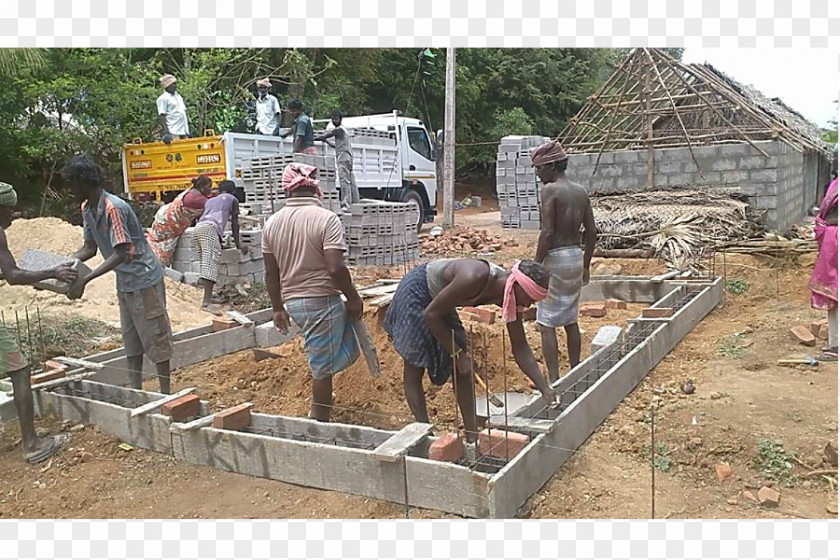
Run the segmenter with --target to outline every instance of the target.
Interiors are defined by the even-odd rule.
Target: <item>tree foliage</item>
[[[301,98],[311,117],[325,119],[337,108],[349,115],[389,112],[395,108],[427,122],[432,130],[443,128],[444,114],[445,49],[432,49],[436,56],[430,65],[421,65],[417,49],[0,49],[0,74],[7,82],[0,94],[0,178],[18,186],[24,199],[37,200],[48,183],[56,188],[55,171],[73,153],[86,152],[97,159],[116,188],[121,182],[120,147],[136,138],[151,140],[160,137],[154,101],[161,92],[157,79],[165,72],[174,74],[187,105],[193,135],[201,135],[205,129],[252,131],[255,81],[268,75],[275,85],[274,92],[283,104],[292,97]],[[457,164],[460,172],[490,173],[495,156],[494,143],[507,134],[556,135],[626,53],[618,49],[459,49],[458,53],[456,108]]]

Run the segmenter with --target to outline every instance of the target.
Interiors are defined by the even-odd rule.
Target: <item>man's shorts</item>
[[[28,364],[27,360],[21,352],[13,333],[0,323],[0,377],[4,377],[9,373],[24,369]]]
[[[158,284],[135,292],[118,292],[118,298],[123,339],[127,358],[145,354],[154,363],[161,363],[171,359],[173,347],[170,322],[166,308],[166,299],[164,283],[162,279]]]

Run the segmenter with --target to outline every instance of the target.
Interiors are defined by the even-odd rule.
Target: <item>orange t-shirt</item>
[[[346,249],[341,221],[337,215],[323,207],[319,199],[308,197],[287,198],[285,207],[273,215],[266,223],[262,233],[262,253],[273,255],[278,265],[284,300],[305,297],[321,297],[341,294],[328,273],[325,257],[325,249]]]

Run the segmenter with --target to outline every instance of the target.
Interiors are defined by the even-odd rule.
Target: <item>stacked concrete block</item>
[[[335,160],[332,156],[296,154],[280,154],[276,155],[252,158],[248,167],[239,171],[246,197],[246,204],[253,214],[265,216],[281,209],[285,203],[285,193],[282,186],[282,172],[288,164],[294,162],[307,164],[317,168],[320,187],[324,194],[323,201],[324,206],[334,212],[340,212],[340,205]]]
[[[348,247],[348,263],[361,266],[378,266],[400,264],[419,259],[419,247],[416,228],[418,218],[415,204],[399,203],[374,200],[363,200],[359,203],[353,204],[349,214],[342,214],[342,222]]]
[[[240,235],[243,245],[249,249],[245,255],[236,248],[230,233],[226,232],[223,241],[223,248],[219,262],[219,274],[217,283],[221,285],[234,285],[246,282],[251,283],[260,283],[264,281],[265,269],[261,247],[261,230],[241,230]],[[194,228],[188,228],[185,233],[181,236],[173,258],[172,269],[177,272],[182,273],[186,282],[193,283],[197,280],[197,276],[200,272],[199,254],[195,238]],[[169,274],[173,279],[177,275]]]
[[[23,270],[42,270],[51,269],[66,263],[70,263],[80,277],[86,277],[91,273],[91,269],[77,259],[71,257],[58,255],[40,250],[26,250],[17,263],[18,267]],[[51,278],[34,283],[35,287],[55,292],[61,294],[67,294],[73,285]]]
[[[539,136],[506,136],[502,140],[497,153],[496,184],[499,200],[502,228],[540,230],[539,182],[530,158],[530,150],[547,142],[547,138]]]

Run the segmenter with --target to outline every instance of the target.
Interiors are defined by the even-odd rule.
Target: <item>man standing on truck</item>
[[[256,130],[257,134],[279,136],[281,117],[281,111],[279,102],[276,97],[269,93],[272,86],[268,77],[257,81],[258,93],[258,97],[256,103],[256,115],[257,119]]]
[[[334,128],[315,137],[315,140],[324,141],[335,149],[338,178],[340,187],[341,207],[343,211],[349,212],[351,203],[358,203],[360,199],[353,172],[353,155],[349,132],[342,124],[343,114],[339,111],[334,111],[332,115],[332,122]],[[336,138],[334,143],[329,142],[328,138]]]
[[[156,105],[163,133],[162,141],[168,145],[174,138],[186,138],[190,135],[186,108],[183,98],[177,91],[177,79],[172,74],[165,74],[159,79],[164,91],[157,99]]]
[[[318,155],[317,151],[314,145],[314,132],[310,117],[303,112],[303,107],[302,102],[298,99],[293,99],[288,104],[288,108],[291,114],[294,118],[293,126],[286,132],[280,135],[282,138],[286,138],[289,134],[293,134],[293,152],[309,155]]]
[[[549,295],[544,301],[537,303],[537,320],[540,330],[544,357],[550,383],[559,379],[559,356],[556,328],[563,327],[566,333],[570,368],[574,368],[580,361],[581,339],[578,322],[578,307],[582,286],[589,283],[591,261],[596,243],[596,233],[594,216],[588,194],[585,188],[568,180],[565,173],[568,162],[568,158],[560,143],[554,140],[530,151],[532,162],[543,185],[541,189],[541,229],[535,259],[547,267],[551,273]],[[585,251],[580,248],[580,226],[584,227]]]
[[[285,206],[267,221],[262,236],[262,247],[266,272],[266,286],[272,302],[274,327],[284,333],[288,332],[291,318],[300,329],[313,379],[310,418],[325,422],[330,420],[332,405],[332,376],[350,367],[359,358],[360,350],[352,323],[361,319],[364,306],[344,262],[345,240],[339,216],[322,207],[316,167],[292,162],[283,171],[282,182],[287,198]],[[343,293],[346,303],[340,298]]]
[[[167,312],[163,268],[146,240],[144,230],[135,213],[125,201],[102,188],[102,170],[88,156],[80,155],[69,160],[60,172],[64,180],[82,200],[81,206],[84,228],[84,245],[73,256],[84,262],[91,258],[99,251],[105,260],[86,277],[80,277],[68,294],[71,299],[81,299],[88,282],[113,270],[115,274],[121,325],[131,388],[142,389],[143,354],[147,355],[155,366],[161,393],[170,394],[170,360],[173,348],[170,321]]]
[[[0,378],[8,375],[12,382],[13,398],[20,424],[21,443],[25,460],[31,464],[36,464],[44,461],[54,455],[69,438],[65,433],[45,438],[38,437],[34,424],[34,406],[30,380],[30,368],[12,333],[0,321]],[[63,282],[72,283],[77,279],[77,273],[70,263],[50,269],[34,271],[19,269],[9,249],[5,233],[15,217],[14,208],[17,203],[17,193],[11,185],[0,181],[0,277],[10,285],[30,285],[45,279],[55,278]]]

